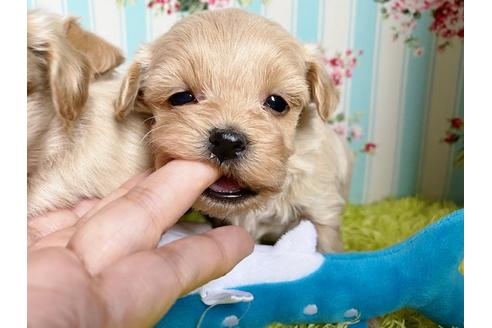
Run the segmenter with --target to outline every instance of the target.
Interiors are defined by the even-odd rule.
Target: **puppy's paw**
[[[339,227],[335,227],[326,225],[322,225],[316,224],[316,228],[318,237],[317,240],[317,250],[322,253],[339,253],[344,251],[344,247],[340,232]]]

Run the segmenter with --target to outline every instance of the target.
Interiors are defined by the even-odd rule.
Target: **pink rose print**
[[[181,10],[181,3],[177,0],[150,0],[147,5],[148,7],[167,14],[170,15]]]
[[[348,143],[351,143],[356,140],[361,140],[363,136],[363,132],[361,127],[358,123],[360,117],[360,113],[355,113],[348,117],[345,117],[344,113],[340,113],[333,118],[328,121],[331,126],[334,132],[336,133],[341,137],[347,140]],[[366,143],[364,147],[359,151],[368,154],[374,154],[376,147],[374,143]]]
[[[376,144],[374,143],[366,143],[361,151],[368,154],[374,154],[376,148]]]
[[[333,130],[340,136],[345,139],[346,138],[348,137],[348,133],[347,122],[343,121],[339,121],[341,122],[337,122],[333,123]]]
[[[414,54],[421,57],[423,53],[418,38],[413,35],[418,22],[424,13],[429,12],[432,16],[433,20],[428,29],[438,37],[438,43],[437,47],[438,51],[443,51],[452,43],[453,39],[464,40],[464,0],[373,0],[382,5],[381,11],[384,19],[390,19],[394,22],[393,31],[394,29],[393,40],[403,39],[410,48],[415,49]]]
[[[455,144],[459,141],[464,139],[464,119],[459,117],[455,117],[448,120],[449,122],[449,126],[445,133],[445,137],[441,141],[451,146]],[[463,145],[458,149],[457,154],[455,160],[455,165],[462,166],[464,163],[464,142]]]
[[[359,140],[361,139],[363,135],[362,128],[358,125],[353,125],[351,131],[351,135],[353,140]]]
[[[353,50],[347,49],[343,54],[339,52],[332,56],[328,56],[324,55],[324,60],[326,67],[333,82],[335,86],[341,86],[345,78],[352,78],[354,69],[358,62],[358,57],[364,53],[362,51],[354,52]]]
[[[169,15],[179,12],[187,12],[192,13],[198,11],[219,9],[229,7],[234,3],[236,3],[241,6],[245,6],[249,4],[250,0],[149,0],[148,7],[153,9],[156,13],[165,13]],[[121,2],[126,3],[126,0],[117,0]],[[264,2],[269,0],[263,0]]]

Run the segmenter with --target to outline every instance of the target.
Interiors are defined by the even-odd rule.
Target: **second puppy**
[[[57,208],[70,207],[84,198],[103,197],[134,175],[152,166],[151,155],[144,142],[143,138],[148,129],[139,115],[133,115],[123,123],[118,123],[114,117],[113,104],[120,85],[118,80],[95,78],[110,71],[124,60],[119,50],[95,35],[82,29],[74,19],[40,12],[28,13],[27,39],[27,63],[28,67],[27,88],[28,178],[27,213],[29,218]]]

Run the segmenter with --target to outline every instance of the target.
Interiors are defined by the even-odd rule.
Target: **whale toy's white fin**
[[[269,283],[290,281],[302,278],[310,274],[315,271],[322,265],[324,258],[320,253],[316,252],[316,230],[313,224],[308,221],[302,221],[299,225],[285,234],[274,246],[260,245],[256,245],[253,253],[241,261],[234,269],[224,276],[208,283],[199,289],[202,296],[207,295],[211,300],[229,298],[228,291],[221,295],[221,291],[240,286],[244,286],[262,283]]]
[[[274,250],[281,252],[306,253],[308,254],[316,252],[316,245],[317,235],[316,230],[313,224],[310,221],[304,220],[299,223],[299,225],[288,232],[281,237],[274,246]]]

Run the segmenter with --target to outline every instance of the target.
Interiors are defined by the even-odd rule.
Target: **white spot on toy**
[[[264,284],[297,280],[302,278],[317,270],[323,263],[324,257],[316,251],[316,231],[314,225],[308,221],[302,221],[299,225],[284,235],[274,246],[256,245],[253,253],[242,261],[230,272],[226,275],[218,279],[212,281],[200,288],[199,291],[202,297],[206,293],[214,292],[239,286],[244,286],[258,284]]]
[[[355,318],[359,316],[359,311],[356,309],[353,308],[348,310],[344,313],[344,316],[347,318]]]
[[[243,302],[250,302],[255,298],[252,294],[248,292],[237,290],[205,290],[201,295],[202,302],[207,305],[228,304]]]
[[[226,317],[223,321],[223,326],[228,327],[234,327],[238,325],[239,324],[239,320],[237,316],[233,315]]]
[[[309,304],[304,308],[303,313],[306,315],[314,315],[318,313],[318,308],[316,304]]]

